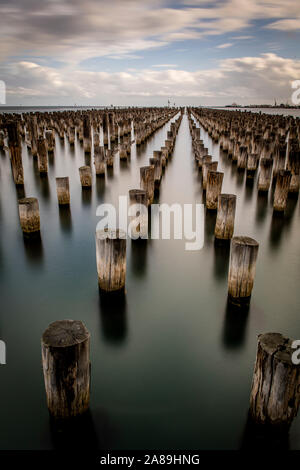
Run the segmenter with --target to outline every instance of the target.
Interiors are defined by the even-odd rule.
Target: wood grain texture
[[[69,418],[77,416],[85,412],[89,408],[90,392],[90,335],[84,324],[80,321],[68,320],[62,320],[50,324],[42,336],[42,360],[47,403],[50,414],[56,418]]]
[[[241,236],[232,238],[228,283],[228,293],[230,298],[234,301],[238,302],[250,298],[253,289],[258,251],[259,245],[257,241],[249,237]]]
[[[262,424],[270,425],[281,428],[289,428],[298,411],[300,400],[300,367],[292,363],[291,357],[294,350],[291,347],[292,340],[288,339],[278,333],[266,333],[258,337],[257,353],[250,398],[250,414],[255,422]]]
[[[107,292],[113,292],[123,290],[125,289],[126,271],[126,233],[118,229],[116,230],[106,229],[104,230],[97,230],[96,235],[96,257],[99,287],[99,288]]]
[[[236,195],[230,194],[220,194],[218,200],[218,209],[216,221],[215,232],[215,237],[218,239],[228,240],[232,238],[234,231],[234,227],[236,207]]]

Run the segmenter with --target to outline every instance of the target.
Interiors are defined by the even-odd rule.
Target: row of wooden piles
[[[90,398],[90,335],[82,321],[65,320],[52,323],[42,335],[42,357],[47,403],[51,416],[58,419],[72,418],[83,414],[88,410]],[[8,137],[8,145],[14,181],[16,185],[24,185],[21,138],[26,138],[33,158],[37,158],[40,173],[47,173],[48,154],[55,151],[55,132],[61,140],[67,135],[70,145],[74,145],[75,127],[80,143],[82,140],[85,153],[92,153],[91,137],[92,129],[99,129],[101,113],[92,111],[82,116],[82,129],[76,113],[45,113],[36,115],[14,116],[2,120],[3,147],[5,147],[5,138]],[[93,146],[96,175],[102,175],[103,171],[97,172],[104,153],[111,155],[116,152],[111,139],[118,145],[119,157],[123,161],[130,154],[132,142],[132,123],[136,145],[140,145],[178,113],[178,109],[158,108],[119,112],[115,114],[115,120],[119,128],[107,126],[109,130],[114,129],[114,133],[109,132],[111,146],[107,146],[105,119],[102,119],[102,137],[104,146],[100,147],[100,132],[93,134]],[[103,231],[96,231],[96,254],[99,288],[102,293],[124,293],[126,276],[126,235],[119,230],[109,228]],[[183,109],[179,117],[170,125],[165,143],[149,160],[149,165],[140,168],[140,189],[129,190],[130,203],[144,204],[148,210],[154,199],[154,193],[159,189],[163,172],[173,151],[177,134],[182,118]],[[18,200],[20,221],[24,235],[31,237],[38,235],[40,231],[40,218],[38,200],[34,198],[23,198]],[[56,178],[58,204],[70,204],[69,178],[65,176]],[[91,167],[79,168],[82,187],[91,187]],[[137,238],[145,238],[148,234],[148,216],[144,224],[140,224]],[[111,122],[110,113],[106,113],[107,123]],[[49,141],[50,130],[52,137]],[[37,145],[35,150],[35,136]],[[105,162],[109,165],[107,157]]]
[[[233,237],[235,220],[236,194],[222,194],[223,173],[217,171],[218,164],[208,152],[201,137],[201,126],[214,141],[220,143],[220,147],[237,166],[240,171],[247,171],[247,178],[253,178],[259,168],[258,191],[268,192],[272,181],[275,185],[274,204],[274,211],[284,212],[288,196],[299,192],[299,179],[300,157],[299,146],[300,122],[290,117],[274,116],[227,111],[193,108],[188,110],[189,123],[195,160],[198,168],[202,173],[202,185],[206,195],[206,210],[217,210],[215,233],[216,242],[231,243],[230,263],[228,277],[228,300],[237,306],[236,315],[243,314],[241,307],[249,303],[254,281],[256,263],[259,245],[257,241],[249,237],[243,236]],[[259,334],[256,360],[251,390],[248,427],[252,430],[253,434],[262,438],[273,436],[276,442],[278,435],[286,435],[298,411],[300,402],[300,366],[291,361],[294,350],[292,346],[293,341],[278,333]]]
[[[273,206],[275,212],[283,212],[286,208],[288,197],[299,194],[300,182],[300,119],[295,119],[291,116],[272,115],[235,111],[214,110],[193,108],[191,112],[195,118],[215,142],[219,142],[220,148],[237,167],[238,171],[247,171],[247,178],[253,178],[258,170],[257,191],[267,193],[271,186],[275,184],[275,189]],[[201,143],[197,142],[197,148],[200,152]]]
[[[49,411],[52,417],[59,420],[75,419],[89,410],[91,381],[90,352],[90,334],[82,321],[64,320],[51,323],[42,336],[42,360],[47,403]],[[108,227],[107,229],[96,231],[96,254],[99,288],[102,295],[124,294],[126,275],[126,234],[120,230]],[[182,118],[182,112],[177,119],[171,123],[164,146],[158,151],[154,151],[148,166],[140,168],[140,189],[129,190],[130,203],[143,205],[148,209],[153,202],[155,190],[159,189],[163,170],[166,166],[175,144],[176,137]],[[146,238],[148,234],[148,217],[144,222],[139,225],[137,238]]]
[[[37,159],[38,169],[41,177],[48,174],[48,161],[50,157],[54,158],[57,142],[56,135],[63,143],[66,139],[72,148],[75,144],[76,138],[83,147],[84,153],[93,156],[96,178],[105,176],[106,168],[112,168],[114,164],[114,157],[118,152],[120,160],[130,159],[131,147],[134,142],[139,146],[144,143],[159,129],[163,126],[176,114],[177,110],[166,108],[131,108],[117,110],[113,112],[105,110],[74,111],[15,114],[6,114],[0,115],[0,150],[9,150],[13,180],[21,193],[25,193],[24,188],[24,175],[22,157],[22,140],[26,143],[33,159]],[[21,228],[26,236],[34,236],[40,234],[40,216],[38,199],[30,197],[18,199]],[[69,176],[58,176],[56,180],[57,196],[59,205],[71,205],[70,193]],[[92,187],[93,175],[92,167],[88,164],[79,168],[79,175],[82,188],[88,189]]]
[[[140,215],[138,226],[133,228],[129,235],[133,240],[148,239],[148,211],[154,201],[155,193],[158,194],[161,184],[162,176],[173,151],[178,131],[182,118],[182,110],[180,115],[175,121],[171,123],[164,146],[159,150],[153,150],[153,157],[149,158],[149,165],[140,167],[140,189],[129,189],[129,204],[137,209]],[[127,238],[125,233],[121,230],[108,227],[106,230],[98,230],[96,233],[96,250],[98,277],[99,285],[100,289],[106,292],[120,292],[125,289],[126,273],[126,252]]]

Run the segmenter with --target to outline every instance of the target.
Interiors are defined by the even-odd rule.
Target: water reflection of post
[[[29,238],[25,236],[23,236],[25,254],[27,259],[30,264],[34,266],[41,265],[43,262],[43,246],[41,237],[40,232],[33,237],[35,238]]]
[[[59,205],[59,215],[60,225],[63,232],[68,233],[72,231],[72,219],[71,210],[69,205]]]
[[[66,420],[58,420],[50,417],[50,428],[51,438],[54,449],[60,450],[71,449],[99,449],[100,447],[92,415],[89,410],[80,416]]]
[[[92,197],[92,189],[88,187],[82,187],[82,193],[81,191],[82,199],[82,205],[85,206],[90,205]]]
[[[267,212],[268,200],[268,192],[258,192],[257,196],[256,213],[256,222],[259,224],[264,220]]]
[[[225,316],[223,330],[223,344],[226,349],[236,349],[242,347],[244,343],[247,323],[249,311],[249,304],[242,307],[236,306],[227,300],[225,312]]]
[[[264,426],[260,426],[254,423],[249,413],[248,414],[241,441],[240,449],[245,450],[250,450],[265,451],[263,452],[275,450],[279,451],[289,450],[290,445],[289,440],[289,434],[285,433],[274,433],[270,432],[270,429],[266,430]]]
[[[101,175],[97,175],[96,178],[96,190],[98,198],[98,199],[102,200],[103,197],[105,192],[105,174]]]
[[[131,261],[132,271],[135,276],[140,279],[141,276],[145,275],[147,267],[147,250],[148,240],[146,239],[131,240]]]
[[[41,193],[42,197],[47,201],[49,200],[50,194],[50,189],[48,175],[47,173],[40,175]]]
[[[244,181],[245,171],[244,169],[238,169],[237,172],[237,177],[236,181],[237,187],[241,187],[242,186]]]
[[[285,221],[286,229],[290,228],[293,217],[298,201],[298,193],[290,193],[287,202],[286,209],[284,214],[285,218]]]
[[[217,211],[215,210],[205,210],[205,239],[210,243],[211,243],[213,238],[214,238],[215,224],[216,226]],[[205,205],[205,200],[204,203]]]
[[[270,230],[270,245],[272,249],[277,249],[280,245],[282,241],[282,236],[285,222],[284,215],[283,213],[276,212],[274,211],[272,215]]]
[[[214,245],[214,275],[217,280],[227,279],[229,263],[230,249],[230,240],[220,240],[215,238]]]
[[[99,291],[99,306],[103,335],[106,340],[111,343],[118,344],[124,341],[127,335],[127,314],[126,297],[125,292],[113,293],[104,293]]]
[[[114,176],[114,167],[112,166],[108,167],[107,168],[107,175],[108,179],[112,179]]]
[[[246,178],[246,186],[245,199],[250,201],[252,197],[253,193],[254,183],[254,179],[252,178]]]
[[[15,186],[17,195],[17,199],[22,199],[26,197],[25,189],[24,185],[17,185]]]

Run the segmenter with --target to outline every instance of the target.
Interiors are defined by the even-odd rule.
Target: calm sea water
[[[64,445],[64,432],[59,433],[50,423],[46,406],[41,363],[40,338],[49,322],[67,318],[83,320],[91,334],[92,391],[90,416],[73,439],[86,439],[89,445],[115,449],[185,449],[238,449],[243,443],[258,333],[271,331],[280,332],[292,338],[300,338],[299,313],[300,304],[299,289],[300,273],[299,242],[300,224],[298,199],[290,199],[284,219],[273,216],[272,207],[273,188],[268,196],[257,196],[256,179],[251,183],[230,162],[202,129],[201,135],[214,159],[219,159],[219,169],[225,172],[223,191],[237,194],[237,206],[235,234],[254,237],[260,244],[255,285],[248,315],[240,315],[227,309],[227,277],[229,257],[228,249],[215,247],[213,240],[215,214],[205,214],[205,246],[198,252],[184,251],[185,240],[156,240],[135,244],[128,240],[126,301],[105,303],[98,296],[94,235],[97,222],[96,207],[103,202],[117,202],[119,195],[126,195],[129,189],[139,187],[139,167],[148,164],[149,157],[164,144],[169,124],[160,129],[138,152],[133,144],[131,160],[125,165],[116,160],[114,170],[106,175],[106,180],[93,178],[92,192],[81,191],[78,168],[87,161],[78,142],[72,152],[66,140],[63,145],[58,139],[55,156],[49,162],[49,178],[40,178],[36,163],[23,146],[26,196],[38,196],[41,216],[41,244],[33,245],[24,242],[19,225],[16,189],[12,180],[8,153],[0,153],[0,265],[1,295],[0,338],[7,343],[7,365],[0,367],[0,448],[5,449],[44,449]],[[159,200],[170,204],[202,202],[201,178],[194,163],[186,114],[179,129],[174,153],[163,177]],[[59,210],[56,197],[55,176],[70,176],[71,210]],[[290,435],[290,449],[300,449],[300,416],[293,424]]]

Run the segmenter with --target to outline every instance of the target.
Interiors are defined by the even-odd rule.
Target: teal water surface
[[[83,431],[93,445],[108,449],[238,449],[243,443],[258,333],[275,331],[296,339],[300,338],[299,313],[300,302],[299,291],[300,272],[299,243],[300,224],[298,199],[290,199],[284,219],[274,217],[272,209],[273,188],[267,197],[257,195],[256,181],[246,181],[246,175],[238,172],[218,146],[201,129],[201,137],[224,173],[223,191],[237,194],[237,205],[235,234],[254,237],[260,244],[255,284],[248,316],[233,314],[227,307],[227,280],[229,249],[215,246],[213,237],[215,214],[205,213],[205,240],[203,249],[195,252],[185,250],[185,240],[151,240],[137,244],[128,240],[126,294],[124,302],[104,302],[98,295],[94,236],[97,222],[96,207],[103,202],[117,203],[118,195],[126,195],[129,189],[139,187],[139,167],[147,164],[150,156],[163,145],[169,126],[169,122],[137,151],[134,143],[130,162],[121,165],[116,157],[114,170],[99,180],[94,173],[92,192],[82,192],[78,172],[79,167],[87,162],[79,142],[72,152],[66,139],[63,145],[57,138],[55,155],[49,162],[49,178],[40,178],[36,164],[24,145],[23,156],[26,196],[38,197],[41,217],[41,242],[34,245],[25,243],[19,225],[16,189],[12,180],[8,153],[0,153],[0,264],[1,298],[0,337],[7,344],[7,364],[0,367],[0,448],[5,449],[48,449],[59,445],[59,438],[48,419],[41,364],[40,338],[47,325],[53,321],[67,318],[82,320],[91,333],[92,386],[90,419]],[[174,151],[163,177],[159,201],[167,203],[202,203],[201,179],[192,153],[187,116],[183,116]],[[55,176],[70,176],[71,210],[59,210],[56,195]],[[289,444],[291,449],[300,449],[300,417],[292,425]]]

